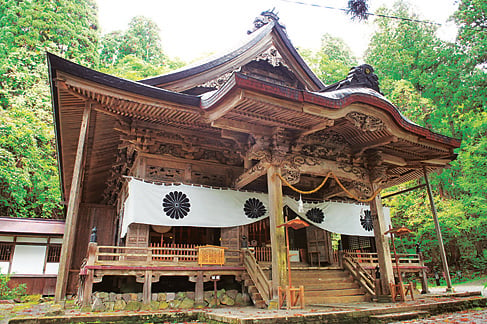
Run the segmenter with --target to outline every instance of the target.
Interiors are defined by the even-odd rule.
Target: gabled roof
[[[306,88],[311,91],[317,91],[322,90],[325,86],[304,61],[292,44],[284,27],[278,22],[279,18],[271,12],[262,12],[263,26],[256,27],[256,31],[250,32],[250,38],[241,46],[227,54],[214,58],[210,59],[206,62],[183,68],[174,72],[138,81],[141,83],[180,92],[212,80],[226,73],[233,72],[242,66],[257,58],[260,55],[264,53],[272,47],[276,49],[286,64]]]
[[[135,82],[98,72],[48,53],[48,58],[62,186],[65,198],[69,192],[83,109],[86,100],[92,103],[92,117],[87,142],[87,157],[84,190],[85,203],[98,203],[117,163],[116,159],[121,147],[121,127],[137,123],[154,131],[168,129],[175,133],[195,134],[202,137],[223,139],[232,136],[243,143],[250,135],[268,136],[278,129],[284,129],[298,141],[309,135],[319,137],[329,130],[346,139],[353,152],[360,154],[368,148],[379,148],[388,156],[390,168],[397,176],[385,185],[392,185],[422,176],[420,164],[427,164],[430,171],[443,167],[455,158],[453,150],[461,145],[459,140],[435,133],[408,120],[379,91],[377,79],[371,66],[364,65],[352,69],[347,78],[326,88],[309,69],[290,42],[284,29],[275,17],[271,17],[252,33],[250,40],[236,50],[218,58],[162,76]],[[180,93],[212,82],[222,76],[226,75],[220,86],[204,90],[202,95]],[[281,82],[268,74],[285,70],[291,74],[292,81]],[[270,50],[278,51],[279,59],[276,65],[268,63],[272,58],[264,56]]]

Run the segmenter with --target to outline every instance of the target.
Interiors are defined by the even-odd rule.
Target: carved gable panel
[[[258,79],[283,86],[286,86],[296,88],[303,88],[295,76],[286,66],[283,60],[278,58],[279,56],[273,56],[271,53],[279,54],[274,48],[275,53],[271,50],[264,53],[254,61],[250,62],[241,68],[242,73]]]
[[[165,182],[183,182],[184,180],[185,171],[184,169],[164,167],[151,165],[148,165],[146,169],[146,179],[153,180]]]
[[[304,137],[300,142],[293,147],[293,152],[308,156],[341,162],[348,162],[351,158],[351,147],[344,137],[337,132],[324,130]]]

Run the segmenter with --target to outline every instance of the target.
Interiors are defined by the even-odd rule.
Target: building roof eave
[[[171,88],[173,83],[179,83],[185,80],[206,74],[208,75],[205,80],[209,82],[213,74],[209,72],[219,68],[221,74],[234,71],[236,62],[245,64],[254,58],[250,56],[244,59],[243,56],[247,55],[253,49],[260,49],[264,43],[269,43],[269,37],[274,38],[273,43],[280,43],[282,48],[293,62],[291,69],[295,69],[299,70],[298,76],[300,77],[302,82],[306,84],[312,91],[321,91],[325,86],[322,82],[312,71],[300,55],[292,44],[284,28],[277,22],[272,20],[268,23],[254,32],[255,36],[253,37],[243,45],[232,51],[219,57],[204,62],[200,64],[182,68],[182,69],[163,75],[141,80],[138,82],[154,86]]]
[[[65,222],[62,220],[51,220],[31,218],[20,218],[0,217],[0,233],[4,235],[7,234],[33,234],[40,235],[38,234],[51,235],[63,235],[64,233]]]
[[[362,103],[371,106],[388,114],[402,130],[408,132],[440,144],[448,146],[453,149],[460,147],[461,141],[457,139],[436,133],[414,123],[404,117],[394,105],[379,93],[369,88],[364,88],[342,89],[325,93],[294,89],[274,84],[264,81],[239,73],[235,73],[219,91],[217,91],[210,96],[202,100],[201,107],[206,111],[216,110],[218,105],[225,97],[235,93],[236,88],[259,92],[275,98],[280,98],[295,102],[300,102],[307,103],[323,107],[329,109],[341,109],[356,103]]]
[[[152,98],[161,100],[165,100],[184,105],[199,107],[200,102],[200,98],[197,96],[180,93],[155,87],[135,81],[124,79],[97,71],[83,66],[60,57],[48,52],[47,55],[49,68],[51,72],[51,77],[54,77],[56,71],[61,71],[84,79],[90,81],[117,89]]]

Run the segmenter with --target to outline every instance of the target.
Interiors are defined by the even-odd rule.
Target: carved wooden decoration
[[[274,46],[272,46],[264,52],[259,55],[256,59],[256,61],[263,60],[268,62],[268,63],[274,67],[283,66],[288,67],[288,66],[278,51]]]
[[[351,157],[351,147],[343,136],[334,131],[323,130],[304,137],[297,143],[293,147],[293,152],[312,157],[345,162],[349,162]]]
[[[346,115],[346,119],[353,123],[355,126],[363,131],[380,131],[385,129],[386,127],[382,120],[374,116],[365,115],[365,114],[357,112],[351,112]]]
[[[234,71],[232,71],[224,74],[215,79],[209,81],[200,85],[202,87],[206,87],[210,88],[219,89],[229,80]]]

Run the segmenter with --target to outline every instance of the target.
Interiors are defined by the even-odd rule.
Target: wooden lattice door
[[[333,254],[331,242],[331,237],[330,232],[327,231],[314,226],[310,226],[306,228],[307,232],[307,236],[308,258],[309,263],[315,265],[320,264],[333,263]]]

